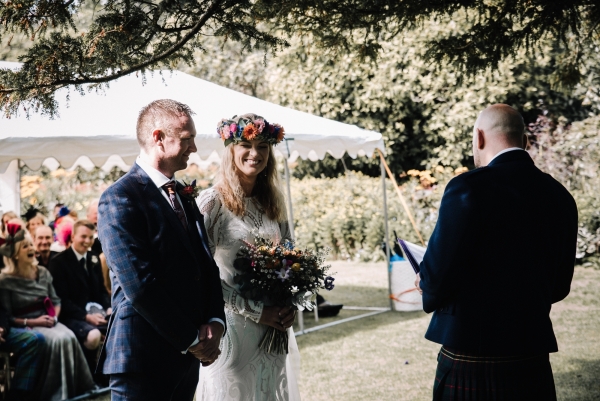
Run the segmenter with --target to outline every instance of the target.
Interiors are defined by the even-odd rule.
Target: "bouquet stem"
[[[272,327],[269,327],[259,345],[259,349],[263,350],[268,353],[279,354],[279,355],[288,354],[288,333],[280,331]]]

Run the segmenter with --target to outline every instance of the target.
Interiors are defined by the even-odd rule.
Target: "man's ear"
[[[162,142],[163,138],[163,134],[162,130],[158,129],[154,130],[151,135],[152,139],[153,142],[159,144],[157,143]]]
[[[477,148],[480,150],[484,149],[485,145],[485,138],[484,133],[481,129],[477,129]]]

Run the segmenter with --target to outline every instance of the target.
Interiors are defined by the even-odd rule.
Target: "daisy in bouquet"
[[[329,250],[321,251],[295,248],[294,243],[290,241],[279,242],[266,239],[256,234],[253,243],[246,242],[246,246],[241,247],[233,266],[240,272],[234,278],[235,283],[239,285],[239,291],[243,297],[256,301],[260,301],[273,306],[295,306],[300,312],[305,309],[312,310],[315,306],[315,301],[318,291],[323,288],[327,290],[333,289],[334,278],[327,274],[331,266],[324,263]],[[288,334],[270,326],[258,347],[270,353],[283,354],[288,352]]]

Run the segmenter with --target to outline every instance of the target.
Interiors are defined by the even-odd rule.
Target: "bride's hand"
[[[284,331],[293,324],[295,316],[295,309],[290,307],[286,307],[264,306],[259,322],[261,324],[267,325],[273,327],[278,330]]]

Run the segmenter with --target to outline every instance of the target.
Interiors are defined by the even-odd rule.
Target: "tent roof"
[[[135,136],[136,117],[142,107],[155,99],[172,98],[187,104],[196,112],[194,119],[197,131],[198,154],[190,158],[190,163],[199,163],[215,152],[221,152],[223,145],[216,132],[217,122],[222,118],[229,118],[236,114],[251,112],[264,116],[267,120],[283,125],[286,131],[286,137],[295,139],[288,142],[292,161],[298,157],[313,160],[323,159],[327,152],[338,159],[346,152],[353,158],[359,155],[371,155],[377,147],[384,152],[384,146],[381,134],[270,103],[214,84],[181,72],[157,71],[146,74],[145,80],[133,73],[110,83],[107,91],[98,93],[92,91],[83,95],[65,88],[58,91],[56,97],[59,104],[59,117],[53,120],[35,113],[28,119],[23,115],[9,119],[0,116],[0,173],[4,172],[11,160],[20,159],[30,168],[38,169],[47,158],[54,157],[63,167],[71,167],[82,156],[87,156],[94,165],[109,168],[115,165],[132,164],[140,151]],[[0,68],[19,68],[19,63],[0,62]],[[287,156],[286,144],[282,143],[276,148]],[[70,92],[70,101],[65,100]]]

